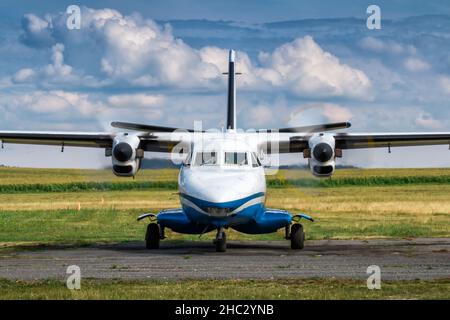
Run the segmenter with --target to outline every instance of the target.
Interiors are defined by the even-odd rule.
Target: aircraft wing
[[[115,135],[108,133],[96,133],[74,132],[56,132],[34,131],[0,131],[0,140],[4,143],[24,144],[69,146],[80,147],[90,147],[107,148],[112,146],[112,141]]]
[[[438,145],[450,145],[450,132],[430,132],[426,133],[333,133],[337,149],[352,149],[390,147],[415,146]],[[306,134],[304,135],[294,135],[289,138],[289,152],[301,152],[308,147],[308,141],[312,134]],[[286,152],[286,148],[279,148]]]
[[[0,131],[0,141],[5,144],[11,143],[16,144],[46,145],[55,146],[83,147],[106,148],[112,148],[113,140],[116,135],[115,133],[99,132],[56,132],[34,131]],[[161,152],[170,152],[174,146],[183,141],[183,134],[169,136],[164,132],[155,132],[153,133],[143,133],[137,134],[140,140],[140,147],[146,151]]]
[[[336,143],[336,147],[342,149],[376,148],[381,147],[421,146],[430,145],[450,145],[450,132],[433,132],[431,133],[337,133],[334,135]]]

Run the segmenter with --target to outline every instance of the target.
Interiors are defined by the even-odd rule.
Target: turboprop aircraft
[[[137,175],[144,152],[165,152],[173,154],[182,153],[186,155],[180,169],[178,183],[181,208],[142,214],[138,219],[150,218],[145,237],[146,248],[157,249],[165,235],[164,229],[168,228],[178,233],[199,234],[216,231],[215,244],[216,252],[226,251],[226,229],[230,228],[248,234],[272,233],[284,228],[292,249],[303,249],[305,236],[300,219],[313,220],[309,215],[265,207],[266,188],[265,171],[260,161],[261,155],[276,155],[284,153],[303,153],[303,157],[307,158],[312,175],[319,177],[329,177],[335,172],[335,159],[342,156],[342,150],[361,148],[387,148],[405,146],[440,145],[450,144],[450,132],[416,133],[357,133],[329,132],[350,127],[348,122],[322,124],[300,127],[255,130],[244,132],[236,128],[235,52],[230,49],[228,67],[228,87],[227,126],[221,131],[173,128],[153,125],[118,122],[112,122],[112,126],[126,131],[113,133],[4,131],[0,131],[0,140],[4,143],[12,143],[46,145],[57,145],[63,147],[93,147],[105,149],[105,156],[112,156],[112,170],[115,175],[128,177]]]

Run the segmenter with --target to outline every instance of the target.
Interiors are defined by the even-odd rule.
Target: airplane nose
[[[233,202],[250,196],[261,191],[261,184],[254,174],[244,173],[239,173],[214,175],[216,174],[207,175],[209,174],[192,174],[186,177],[183,188],[185,193],[198,199],[219,207],[224,206]]]

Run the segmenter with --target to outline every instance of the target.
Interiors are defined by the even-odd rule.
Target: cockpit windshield
[[[225,152],[225,159],[224,164],[227,165],[248,165],[247,153],[245,152]]]
[[[243,151],[219,151],[202,151],[194,152],[192,159],[193,159],[192,166],[219,166],[234,167],[245,166],[260,167],[261,164],[255,153]]]
[[[211,152],[197,152],[195,157],[195,161],[194,165],[196,166],[211,165],[217,165],[218,163],[218,161],[217,152],[213,151]]]

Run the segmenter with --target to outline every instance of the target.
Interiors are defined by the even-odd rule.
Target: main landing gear
[[[145,236],[146,249],[158,249],[160,244],[160,240],[166,239],[165,238],[164,227],[160,227],[156,222],[156,214],[150,213],[146,213],[141,215],[136,219],[139,221],[145,218],[149,218],[151,222],[152,223],[148,224]]]
[[[305,248],[304,247],[305,234],[304,232],[302,224],[298,223],[302,218],[310,221],[313,222],[314,220],[313,218],[305,214],[298,214],[294,216],[293,217],[293,221],[297,222],[291,225],[292,226],[287,226],[285,229],[285,237],[286,239],[291,241],[291,249],[297,250]]]
[[[287,233],[289,235],[285,238],[290,239],[291,243],[291,249],[296,249],[294,250],[303,249],[304,247],[304,243],[305,235],[302,224],[298,223],[296,223],[291,226],[286,227],[287,230],[290,228],[290,232],[287,231]]]
[[[146,247],[148,249],[157,249],[159,248],[160,240],[160,234],[159,236],[160,230],[159,225],[155,223],[152,223],[148,224],[146,233],[145,237]]]
[[[223,228],[219,228],[217,232],[215,240],[212,242],[215,244],[216,252],[225,252],[226,250],[226,236],[225,232]]]

